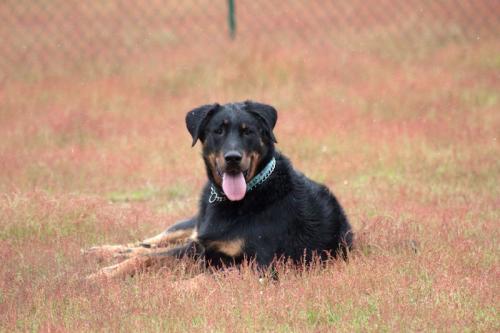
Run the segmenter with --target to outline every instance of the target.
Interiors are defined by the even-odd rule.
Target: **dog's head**
[[[207,169],[208,177],[217,185],[222,188],[229,200],[236,201],[243,199],[246,192],[246,185],[265,165],[272,157],[276,140],[273,131],[277,118],[277,113],[274,107],[265,104],[249,101],[221,105],[217,104],[203,105],[189,112],[186,117],[186,125],[193,139],[192,143],[193,147],[199,139],[203,145],[203,156]]]

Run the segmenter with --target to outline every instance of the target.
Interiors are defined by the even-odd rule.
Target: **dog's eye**
[[[246,135],[250,135],[254,132],[248,128],[244,128],[242,131],[243,134]]]
[[[223,128],[221,127],[216,129],[215,128],[214,133],[218,135],[222,135],[223,133]]]

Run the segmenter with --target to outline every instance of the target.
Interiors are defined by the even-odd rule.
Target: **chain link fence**
[[[193,52],[204,52],[209,48],[221,48],[228,44],[242,43],[246,45],[284,47],[288,45],[301,45],[315,52],[327,47],[374,50],[378,48],[387,48],[411,50],[423,43],[444,44],[450,42],[470,42],[477,39],[496,38],[500,35],[500,0],[467,0],[459,1],[437,0],[291,0],[287,1],[269,0],[188,0],[184,1],[158,0],[143,2],[128,0],[90,1],[58,0],[5,0],[0,2],[0,75],[4,77],[32,68],[48,69],[56,66],[61,69],[74,68],[86,63],[97,62],[124,63],[136,55],[151,52],[165,52],[180,48],[189,48]]]

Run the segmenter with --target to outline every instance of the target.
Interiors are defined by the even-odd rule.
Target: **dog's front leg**
[[[194,217],[193,218],[176,223],[163,232],[155,236],[142,241],[125,245],[107,245],[95,246],[82,251],[84,255],[94,258],[100,262],[112,259],[122,260],[131,258],[140,255],[150,253],[149,249],[166,247],[172,244],[178,244],[182,242],[186,242],[193,232],[196,221]]]
[[[174,263],[178,259],[186,257],[196,258],[203,253],[198,244],[190,241],[188,244],[167,250],[163,249],[147,249],[147,252],[135,256],[125,260],[117,264],[106,267],[103,268],[96,273],[92,274],[87,277],[87,280],[94,281],[103,279],[122,278],[135,275],[153,268],[165,267]]]
[[[179,222],[170,227],[163,232],[153,237],[144,240],[138,245],[145,247],[151,248],[158,247],[165,247],[171,244],[176,244],[180,242],[185,242],[193,233],[195,227],[196,221],[195,217],[187,220]]]
[[[82,250],[82,254],[88,257],[95,258],[98,262],[109,261],[113,259],[124,259],[129,258],[148,251],[149,249],[145,247],[141,247],[139,243],[132,243],[134,244],[120,245],[105,245],[95,246],[88,249]]]

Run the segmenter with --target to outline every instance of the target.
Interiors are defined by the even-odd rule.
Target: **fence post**
[[[228,0],[228,16],[229,34],[231,39],[234,39],[236,35],[236,27],[235,8],[235,1],[233,0]]]

